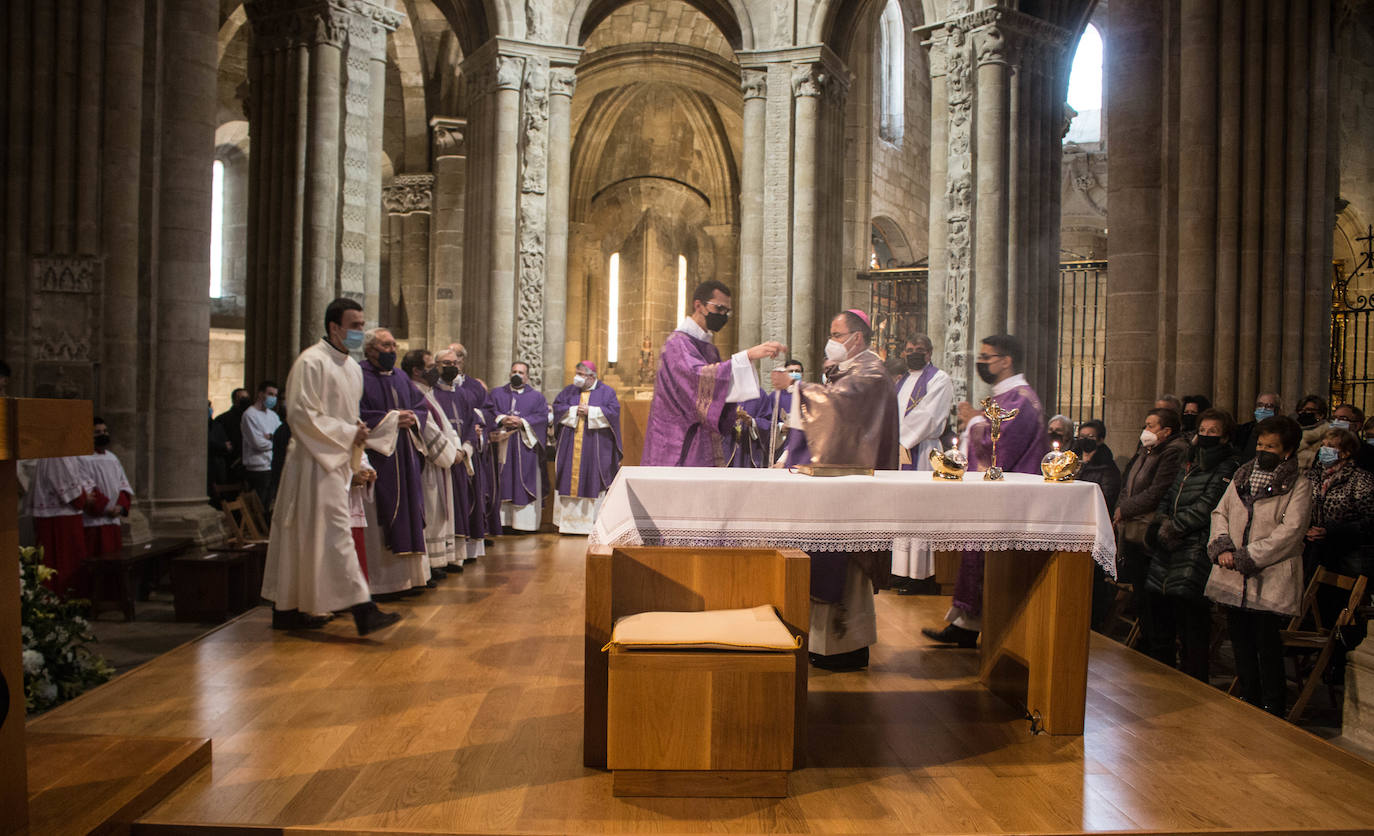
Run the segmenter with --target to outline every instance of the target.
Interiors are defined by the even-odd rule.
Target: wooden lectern
[[[26,829],[29,820],[25,738],[25,700],[23,682],[20,601],[18,577],[18,488],[16,466],[19,459],[80,455],[92,453],[92,406],[90,401],[0,398],[0,676],[4,677],[0,684],[0,833],[15,833]]]

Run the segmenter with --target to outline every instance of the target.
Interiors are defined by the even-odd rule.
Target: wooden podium
[[[28,789],[25,744],[25,700],[23,683],[20,600],[17,566],[18,554],[18,488],[16,466],[19,459],[80,455],[92,453],[92,406],[90,401],[0,398],[0,678],[0,833],[14,833],[26,829],[28,822]]]

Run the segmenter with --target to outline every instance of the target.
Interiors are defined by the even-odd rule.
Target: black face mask
[[[440,375],[443,381],[450,383],[457,379],[459,371],[456,366],[444,366],[440,371]]]
[[[1271,471],[1278,467],[1282,460],[1278,454],[1270,451],[1259,452],[1256,458],[1256,466],[1263,471]]]
[[[729,318],[728,314],[713,312],[708,312],[705,316],[705,326],[708,331],[713,332],[718,332],[724,328],[727,323]]]
[[[1314,426],[1319,423],[1319,419],[1317,415],[1310,413],[1299,413],[1297,417],[1298,423],[1304,428],[1309,428]]]
[[[94,435],[94,446],[98,448],[104,448],[109,446],[110,442],[110,436],[107,434]]]
[[[1198,421],[1198,415],[1195,413],[1184,413],[1181,417],[1183,431],[1193,432],[1196,429]]]
[[[517,389],[522,388],[525,384],[523,376],[516,374],[512,374],[510,381],[510,386]]]
[[[234,403],[240,411],[245,410],[250,406],[251,400],[245,397],[244,398],[240,398]]]
[[[1080,454],[1089,455],[1093,453],[1098,448],[1098,442],[1095,438],[1087,437],[1079,437],[1076,441],[1075,448]]]
[[[435,385],[439,379],[440,373],[438,367],[432,367],[423,370],[421,376],[422,380],[431,387]]]
[[[1198,447],[1204,450],[1209,450],[1220,446],[1223,440],[1220,436],[1198,435],[1196,438],[1196,443]]]
[[[908,369],[913,370],[917,370],[923,368],[927,362],[927,355],[920,352],[914,352],[906,355],[905,358]]]
[[[384,371],[389,371],[394,368],[396,359],[396,354],[393,350],[392,352],[380,352],[376,363],[377,367]]]
[[[996,377],[989,369],[989,364],[984,362],[975,363],[976,370],[978,375],[985,383],[990,385],[996,383]]]

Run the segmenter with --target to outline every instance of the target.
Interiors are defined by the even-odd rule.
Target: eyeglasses
[[[832,332],[827,336],[831,339],[838,341],[842,341],[854,332],[850,332],[840,333]]]
[[[707,302],[706,305],[711,312],[729,315],[732,311],[731,307],[712,302]]]
[[[999,354],[979,354],[976,358],[976,362],[987,362],[992,359],[1005,357],[1009,355]]]

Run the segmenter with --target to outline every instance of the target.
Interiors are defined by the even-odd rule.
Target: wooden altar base
[[[807,768],[791,774],[787,799],[613,798],[610,773],[581,767],[583,538],[544,536],[499,541],[488,556],[415,602],[394,605],[407,618],[378,637],[359,640],[342,618],[321,631],[288,635],[269,630],[267,612],[260,608],[37,719],[29,731],[213,738],[213,762],[134,823],[134,834],[307,833],[480,833],[735,832],[1041,833],[1370,832],[1374,829],[1374,766],[1097,635],[1092,636],[1084,736],[1032,736],[1022,713],[981,686],[976,652],[932,647],[918,629],[940,623],[948,598],[878,596],[879,640],[869,673],[811,672]]]

